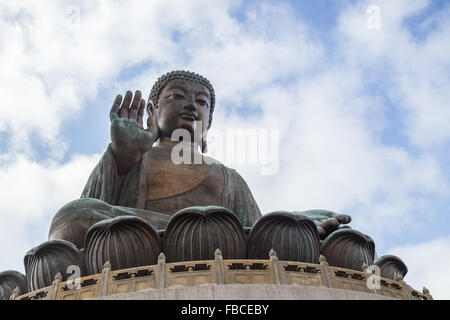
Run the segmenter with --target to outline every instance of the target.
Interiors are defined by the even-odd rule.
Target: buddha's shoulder
[[[229,167],[221,162],[217,160],[207,156],[205,156],[205,159],[207,159],[208,163],[218,168],[222,169],[223,172],[227,174],[229,178],[233,179],[235,182],[244,181],[244,180],[240,174],[233,168]]]
[[[213,158],[204,154],[202,154],[202,159],[204,164],[205,163],[211,165],[223,167],[223,168],[228,169],[224,164],[216,159]]]

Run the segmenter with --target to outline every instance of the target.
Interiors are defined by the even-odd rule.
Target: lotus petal
[[[140,217],[132,216],[122,216],[103,220],[95,224],[87,231],[85,239],[85,257],[86,267],[88,274],[95,274],[100,273],[104,264],[109,261],[113,270],[156,264],[158,255],[161,251],[161,241],[157,232],[150,223]]]
[[[283,211],[276,211],[263,216],[257,221],[250,232],[248,242],[248,259],[268,259],[270,249],[274,249],[280,260],[291,261],[298,261],[312,263],[318,263],[320,252],[320,243],[319,236],[316,225],[312,219],[302,214]]]
[[[373,264],[375,252],[375,245],[372,239],[368,236],[358,231],[351,229],[339,229],[331,234],[322,242],[321,249],[321,254],[325,256],[329,264],[333,266],[362,271],[362,266],[364,262],[369,265]]]
[[[398,257],[393,255],[385,255],[380,257],[375,261],[375,265],[378,265],[380,268],[382,278],[383,277],[388,278],[393,280],[397,280],[398,276],[404,278],[408,271],[408,269],[404,262]]]
[[[14,289],[17,287],[20,289],[20,294],[24,294],[27,293],[27,289],[26,278],[22,273],[12,270],[8,270],[0,273],[0,300],[9,300],[10,297]]]
[[[163,240],[163,250],[166,256],[167,262],[202,260],[207,260],[214,259],[214,252],[218,247],[222,252],[224,259],[246,259],[246,240],[244,230],[237,217],[232,211],[226,208],[215,206],[207,206],[205,207],[191,207],[180,210],[172,216],[168,224]]]
[[[27,252],[24,259],[28,289],[32,291],[51,285],[57,272],[62,274],[62,281],[66,281],[71,274],[67,274],[68,267],[72,265],[79,267],[80,272],[80,276],[85,276],[83,259],[82,255],[75,245],[65,240],[49,240],[34,248]]]

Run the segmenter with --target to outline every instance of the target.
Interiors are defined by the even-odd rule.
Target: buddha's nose
[[[197,111],[196,110],[196,108],[194,104],[190,103],[186,105],[183,108],[188,111],[193,112]]]

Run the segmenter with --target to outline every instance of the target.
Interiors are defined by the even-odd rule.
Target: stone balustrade
[[[197,286],[207,284],[225,285],[230,284],[247,284],[298,285],[342,289],[380,295],[397,299],[410,300],[428,300],[433,299],[426,288],[422,293],[408,286],[401,277],[396,281],[381,277],[379,289],[370,289],[367,282],[371,275],[367,272],[329,266],[325,258],[321,255],[319,264],[285,261],[279,261],[275,252],[271,250],[269,260],[253,260],[249,259],[233,260],[224,260],[219,249],[215,251],[215,260],[208,260],[167,263],[163,252],[158,258],[158,263],[154,265],[117,270],[111,270],[111,265],[106,262],[101,273],[61,283],[61,274],[56,275],[52,285],[23,295],[15,289],[10,300],[77,300],[108,296],[116,294],[136,292],[145,289],[162,289],[177,286]]]

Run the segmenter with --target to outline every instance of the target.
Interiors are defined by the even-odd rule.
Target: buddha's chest
[[[145,160],[147,193],[146,191],[146,200],[154,200],[173,196],[184,193],[195,188],[208,177],[214,185],[214,175],[207,177],[213,169],[213,165],[203,164],[176,164],[171,160],[170,153],[156,149],[151,151]]]

